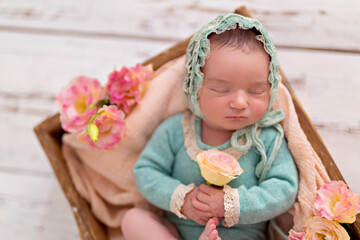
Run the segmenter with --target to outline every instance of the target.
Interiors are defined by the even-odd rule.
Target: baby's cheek
[[[200,108],[202,112],[209,112],[218,111],[226,107],[225,104],[224,100],[220,98],[209,97],[207,98],[203,98],[200,102]]]
[[[262,118],[266,113],[269,105],[268,101],[263,100],[261,101],[256,101],[253,105],[253,112],[258,118]]]

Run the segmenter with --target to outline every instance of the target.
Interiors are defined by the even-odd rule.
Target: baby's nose
[[[230,103],[230,107],[233,108],[240,109],[244,109],[248,107],[248,97],[246,92],[242,90],[240,90],[235,93],[234,97]]]

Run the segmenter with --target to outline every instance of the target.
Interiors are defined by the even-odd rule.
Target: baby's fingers
[[[209,205],[206,204],[199,201],[198,199],[194,198],[191,201],[191,202],[194,208],[198,209],[198,210],[206,212],[210,212],[211,209],[210,209]]]
[[[205,184],[200,184],[199,187],[199,191],[200,191],[208,195],[212,195],[217,193],[215,192],[221,191],[223,190],[216,188],[215,188],[211,186],[209,186]]]
[[[200,190],[197,194],[196,199],[200,202],[204,204],[209,205],[210,203],[210,196],[205,193],[201,191]]]
[[[207,212],[199,210],[195,208],[193,210],[196,215],[200,217],[205,219],[206,220],[207,220],[212,217],[213,217],[213,214],[211,212]]]

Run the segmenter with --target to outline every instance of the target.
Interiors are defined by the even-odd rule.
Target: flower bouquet
[[[296,232],[290,229],[289,236],[289,240],[317,240],[323,239],[334,240],[339,239],[346,240],[350,238],[346,230],[342,225],[346,226],[348,224],[355,222],[357,213],[360,213],[360,195],[354,194],[343,181],[332,181],[322,186],[318,191],[313,208],[314,216],[306,221],[305,232]]]
[[[146,89],[147,83],[154,73],[151,66],[144,67],[140,63],[133,67],[124,67],[120,70],[115,70],[109,75],[107,84],[103,87],[97,79],[84,76],[75,77],[66,87],[62,89],[56,98],[56,102],[60,115],[61,126],[65,131],[79,133],[79,139],[88,142],[91,147],[99,149],[107,149],[112,147],[119,143],[126,134],[126,128],[125,119],[137,103],[139,103]]]

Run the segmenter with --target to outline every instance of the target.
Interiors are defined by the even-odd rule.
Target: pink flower
[[[97,148],[102,149],[106,149],[112,147],[116,144],[121,141],[125,134],[126,128],[124,119],[126,115],[120,110],[118,110],[116,106],[112,105],[108,106],[104,105],[94,116],[91,120],[92,120],[87,127],[87,131],[86,138],[91,146]]]
[[[306,240],[306,236],[304,232],[299,232],[301,233],[295,232],[295,231],[291,229],[289,233],[289,236],[288,240]]]
[[[336,240],[340,239],[345,240],[351,239],[346,231],[340,224],[335,221],[328,220],[328,219],[316,216],[309,219],[306,224],[306,239],[309,240],[321,240],[325,239],[330,240]]]
[[[56,98],[56,103],[58,107],[60,114],[60,119],[62,127],[65,131],[71,132],[75,132],[83,130],[92,116],[97,110],[96,106],[94,106],[97,101],[104,98],[104,91],[97,79],[91,78],[84,76],[79,76],[71,80],[68,86],[62,89]]]
[[[135,104],[140,102],[140,98],[143,93],[145,89],[145,84],[150,78],[153,74],[152,66],[144,67],[140,64],[138,64],[134,67],[130,68],[124,67],[119,71],[114,70],[108,77],[108,82],[106,88],[110,96],[110,100],[111,104],[115,104],[127,114],[129,113],[131,109]]]
[[[356,214],[360,212],[360,196],[353,193],[344,182],[340,181],[332,181],[325,184],[318,192],[314,205],[314,214],[317,216],[321,216],[326,218],[330,220],[334,220],[343,223],[353,223],[356,218]]]

